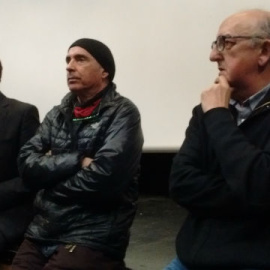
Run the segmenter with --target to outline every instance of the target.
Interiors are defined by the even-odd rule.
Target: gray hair
[[[264,17],[260,19],[258,26],[259,34],[265,37],[270,38],[270,12],[267,12]]]
[[[259,19],[257,24],[253,30],[255,32],[254,35],[255,36],[259,36],[265,38],[270,38],[270,12],[263,10],[257,10],[260,14],[261,12],[261,18]],[[254,37],[252,40],[252,45],[255,47],[261,44],[262,40]]]

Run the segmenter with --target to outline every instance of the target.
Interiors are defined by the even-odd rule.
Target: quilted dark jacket
[[[42,243],[69,243],[87,246],[100,250],[114,257],[123,258],[128,244],[129,236],[129,229],[132,223],[136,209],[136,202],[138,193],[137,186],[138,171],[143,142],[140,119],[140,115],[135,105],[129,100],[118,94],[115,90],[115,85],[111,85],[105,93],[99,107],[92,113],[92,118],[82,121],[72,121],[72,113],[75,97],[71,92],[64,97],[61,105],[55,107],[48,113],[36,135],[22,148],[19,159],[19,170],[27,186],[32,189],[39,190],[35,202],[38,213],[27,230],[26,237]],[[93,161],[88,168],[81,169],[80,159],[85,156],[92,157]],[[48,151],[52,151],[52,155],[47,155]]]

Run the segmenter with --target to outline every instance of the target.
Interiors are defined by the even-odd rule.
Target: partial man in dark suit
[[[39,125],[39,114],[37,109],[35,106],[12,99],[8,98],[0,91],[0,264],[3,263],[3,260],[7,261],[10,254],[6,252],[12,250],[14,246],[18,245],[23,237],[24,232],[33,215],[32,202],[33,196],[23,185],[17,169],[17,156],[21,146],[33,136]],[[0,60],[0,82],[2,77],[2,65]]]

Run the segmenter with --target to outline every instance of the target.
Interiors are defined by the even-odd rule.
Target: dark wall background
[[[174,155],[175,157],[176,152],[157,152],[151,153],[143,152],[141,159],[141,175],[139,181],[139,186],[140,194],[159,195],[168,195],[168,180],[170,172],[172,162]]]

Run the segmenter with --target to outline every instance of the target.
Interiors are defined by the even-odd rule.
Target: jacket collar
[[[3,106],[1,105],[6,105],[7,103],[7,99],[5,95],[0,91],[0,105]]]
[[[254,110],[252,114],[253,116],[265,111],[269,111],[270,109],[270,89],[265,96],[259,103]]]
[[[6,126],[6,122],[7,124],[9,120],[8,117],[9,113],[8,106],[9,108],[8,98],[6,98],[6,97],[1,91],[0,93],[0,111],[1,109],[0,118],[0,129],[1,129]],[[1,136],[2,136],[2,132],[0,135]]]
[[[259,103],[256,107],[255,110],[259,109],[260,107],[264,107],[265,105],[270,103],[270,88],[264,97]]]

